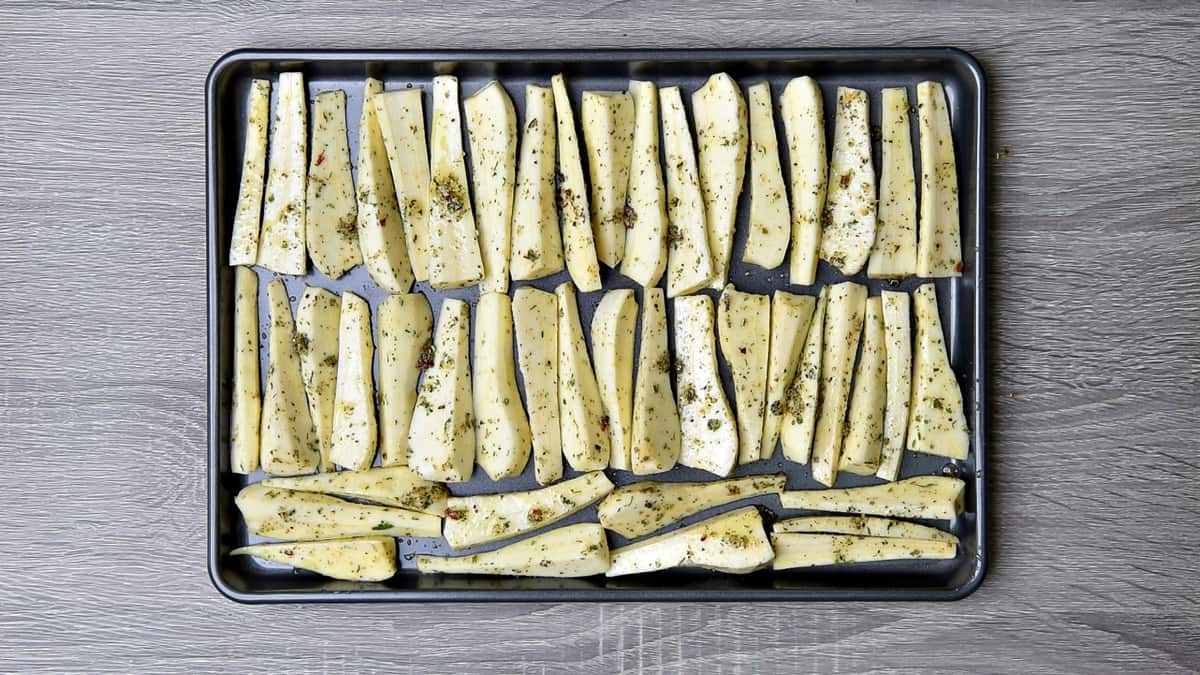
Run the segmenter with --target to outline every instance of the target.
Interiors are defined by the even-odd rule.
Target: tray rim
[[[987,77],[981,64],[971,53],[956,47],[851,47],[843,48],[629,49],[505,49],[479,50],[303,49],[234,49],[215,60],[205,80],[206,301],[207,468],[206,503],[207,570],[212,584],[224,596],[241,604],[483,602],[603,602],[956,601],[975,593],[986,577],[990,561],[986,449],[987,433],[986,322],[985,300],[988,177],[987,172]],[[216,502],[220,481],[218,334],[216,325],[218,256],[216,199],[217,171],[212,151],[216,144],[217,88],[233,68],[247,61],[408,62],[437,61],[581,61],[602,62],[690,60],[775,61],[793,59],[845,60],[878,58],[882,55],[892,59],[944,59],[966,69],[973,81],[976,106],[974,144],[977,149],[974,172],[976,240],[975,265],[973,434],[975,443],[976,536],[978,548],[974,570],[969,580],[954,588],[764,588],[700,589],[692,588],[480,589],[470,590],[408,589],[296,592],[246,592],[233,588],[222,579],[219,543],[219,506]]]

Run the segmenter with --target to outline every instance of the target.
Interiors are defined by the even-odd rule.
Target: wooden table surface
[[[693,9],[665,1],[601,0],[570,6],[553,2],[468,0],[451,12],[432,2],[155,3],[16,0],[0,4],[0,210],[0,287],[9,310],[0,313],[0,492],[0,672],[603,672],[642,669],[673,672],[845,671],[1184,672],[1200,670],[1200,440],[1200,188],[1200,5],[1112,2],[1076,6],[1040,1],[965,3],[858,2],[808,6],[793,0],[706,3]],[[205,572],[205,246],[203,80],[214,59],[236,47],[491,48],[564,47],[777,47],[781,46],[961,46],[982,60],[991,82],[992,523],[994,556],[988,577],[977,594],[953,604],[685,605],[239,606],[216,593]]]

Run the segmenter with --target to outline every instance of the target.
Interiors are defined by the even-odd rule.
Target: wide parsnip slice
[[[371,310],[366,300],[346,290],[342,295],[338,340],[338,360],[330,455],[330,461],[348,469],[365,469],[373,464],[377,446],[377,433],[372,366],[374,358],[374,346],[371,327]]]
[[[522,375],[531,431],[536,481],[545,486],[562,478],[563,462],[560,429],[558,383],[558,341],[557,324],[558,306],[556,295],[531,287],[521,287],[516,290],[513,299],[513,311],[518,349],[518,361]]]
[[[868,537],[853,535],[800,533],[778,533],[771,536],[775,552],[773,569],[779,570],[808,567],[892,560],[932,559],[952,559],[956,556],[957,545],[952,542],[886,537]]]
[[[678,87],[667,87],[659,91],[662,114],[663,149],[666,161],[666,178],[669,219],[667,297],[691,294],[706,286],[713,273],[712,257],[710,253],[704,204],[704,197],[700,187],[699,171],[686,113]]]
[[[248,104],[241,175],[229,254],[229,265],[234,266],[253,266],[257,261],[263,204],[264,176],[266,168],[267,136],[270,113],[270,96],[271,84],[269,80],[256,79],[251,82]]]
[[[704,470],[719,476],[727,476],[736,464],[739,452],[736,422],[723,389],[717,364],[712,301],[706,294],[676,298],[674,302],[674,336],[678,378],[677,387],[681,425],[681,443],[680,464]]]
[[[917,232],[916,223],[916,190],[910,129],[909,104],[906,87],[883,88],[881,95],[881,165],[879,183],[879,197],[875,243],[868,263],[867,274],[869,278],[905,278],[916,273]]]
[[[916,476],[891,483],[851,488],[790,491],[782,493],[780,497],[782,508],[912,518],[937,519],[952,519],[962,511],[965,485],[961,479],[947,476]]]
[[[718,304],[718,332],[721,351],[730,368],[733,379],[739,442],[738,463],[743,465],[760,459],[767,392],[771,310],[769,296],[737,291],[731,283],[725,287]]]
[[[428,208],[430,176],[421,88],[415,88],[377,93],[369,98],[383,138],[399,210],[402,215],[406,247],[415,279],[422,282],[428,279],[429,238],[428,233]]]
[[[397,573],[396,544],[394,537],[372,536],[313,542],[296,542],[277,544],[259,544],[237,548],[231,551],[231,555],[247,555],[309,571],[331,578],[348,581],[383,581],[393,576]]]
[[[473,398],[476,429],[476,461],[493,481],[521,474],[530,458],[531,432],[516,384],[513,350],[513,316],[511,299],[505,293],[482,293],[477,301],[474,337]]]
[[[377,311],[379,437],[382,466],[407,466],[409,451],[408,436],[416,403],[419,376],[423,368],[432,367],[432,341],[433,319],[429,301],[422,293],[391,295],[380,304]]]
[[[664,293],[661,288],[652,287],[644,290],[637,375],[633,408],[630,452],[632,472],[641,475],[670,470],[679,459],[681,443],[681,428],[679,414],[672,391],[670,377],[672,370],[668,343]]]
[[[789,151],[791,196],[791,250],[789,262],[789,279],[791,284],[812,285],[815,281],[821,238],[821,224],[827,189],[827,163],[823,100],[819,86],[813,78],[805,76],[792,79],[782,92],[780,104]]]
[[[259,358],[258,299],[258,277],[251,268],[239,266],[235,272],[234,356],[232,397],[230,425],[230,471],[239,474],[251,474],[259,468],[260,440],[260,417],[263,410],[260,389]]]
[[[276,475],[294,475],[312,472],[318,467],[320,460],[319,445],[307,404],[302,374],[296,348],[296,336],[288,293],[282,280],[277,278],[267,285],[268,305],[268,350],[269,358],[261,419],[260,444],[260,463],[266,473]]]
[[[409,466],[425,479],[449,482],[463,482],[470,479],[474,469],[475,439],[469,351],[470,347],[469,310],[464,301],[446,298],[442,303],[435,332],[432,357],[421,383],[408,437],[409,449]]]
[[[439,516],[443,515],[449,493],[443,484],[423,479],[407,467],[393,466],[355,470],[347,470],[304,476],[284,478],[271,478],[261,481],[262,486],[281,488],[301,492],[313,492],[369,501],[384,505],[424,512]]]
[[[610,469],[631,470],[631,438],[633,391],[634,339],[637,323],[637,304],[631,289],[616,289],[606,292],[594,312],[591,327],[591,343],[600,398],[604,411],[603,423],[607,427],[610,440]]]
[[[296,343],[310,414],[321,451],[320,471],[332,471],[336,468],[331,456],[331,445],[339,350],[339,328],[342,302],[337,295],[323,288],[307,287],[296,308]]]
[[[338,279],[348,270],[362,262],[361,252],[357,233],[357,206],[352,174],[347,134],[346,109],[346,95],[343,90],[321,92],[314,99],[312,149],[307,178],[306,209],[306,239],[308,251],[317,269],[330,279]]]
[[[854,379],[852,394],[839,466],[839,470],[861,475],[873,475],[878,468],[884,436],[883,431],[886,402],[886,375],[885,336],[882,305],[882,300],[879,296],[867,298],[862,340],[862,349]]]
[[[598,516],[602,526],[627,538],[634,538],[649,534],[687,517],[709,509],[743,499],[783,492],[787,477],[781,474],[742,477],[710,482],[642,482],[618,487],[603,500],[598,508]]]
[[[611,577],[681,567],[693,567],[734,574],[748,573],[769,564],[773,557],[772,547],[764,529],[761,515],[755,507],[751,506],[732,511],[675,531],[640,541],[612,551],[610,569],[605,573]]]
[[[919,133],[922,177],[921,181],[920,218],[916,268],[917,277],[944,277],[961,276],[963,267],[960,234],[957,172],[953,136],[943,86],[937,82],[921,82],[917,86]]]
[[[444,536],[452,548],[459,549],[509,538],[553,524],[587,507],[612,491],[614,484],[600,471],[594,471],[566,481],[535,490],[461,497],[450,497],[447,502]]]
[[[596,251],[599,261],[613,268],[617,267],[624,255],[626,224],[625,210],[634,132],[634,114],[632,98],[628,92],[585,91],[582,96],[581,113],[584,140],[587,150],[591,192],[590,204]]]
[[[823,288],[818,296],[812,319],[808,328],[799,362],[791,383],[787,387],[784,402],[784,415],[780,431],[780,443],[785,459],[803,464],[809,462],[820,396],[822,357],[824,350],[824,330],[829,296],[828,287]]]
[[[429,229],[430,234],[429,281],[434,289],[460,288],[478,283],[483,277],[483,267],[475,219],[470,200],[459,106],[459,89],[457,77],[442,74],[433,79],[433,112],[430,151],[431,168]]]
[[[308,145],[307,112],[307,97],[302,72],[286,72],[279,75],[278,92],[270,145],[270,159],[257,260],[257,265],[282,274],[305,274],[307,270],[305,235],[306,164]]]
[[[666,197],[661,164],[659,160],[659,104],[656,84],[644,81],[630,81],[629,90],[633,100],[635,119],[626,208],[627,228],[624,257],[621,266],[621,273],[645,287],[656,286],[665,272],[667,261],[667,226]]]
[[[564,77],[560,72],[552,77],[552,86],[555,102],[555,113],[557,121],[557,164],[560,183],[558,187],[557,202],[560,210],[565,263],[572,280],[581,291],[588,292],[600,289],[599,266],[593,232],[586,185],[582,164],[580,147],[575,125],[575,119]]]
[[[442,519],[434,515],[406,509],[355,503],[319,493],[303,492],[268,486],[258,483],[243,488],[234,499],[250,533],[277,539],[300,540],[323,540],[362,536],[438,537],[440,533]]]
[[[570,282],[565,282],[556,288],[558,311],[558,376],[560,433],[563,453],[571,466],[577,471],[590,471],[605,468],[609,462],[611,445],[598,385],[589,358],[581,325],[574,289]]]
[[[907,445],[910,450],[957,459],[966,459],[969,448],[969,436],[961,391],[949,361],[938,311],[936,291],[933,284],[924,284],[913,292],[913,309],[916,319],[916,329],[911,410],[907,434]]]
[[[779,155],[771,95],[770,84],[764,81],[748,88],[750,139],[751,202],[749,230],[743,255],[743,261],[768,269],[774,269],[782,264],[791,235],[791,223],[786,191]]]
[[[406,228],[389,168],[387,152],[381,127],[383,122],[373,99],[384,94],[382,82],[368,77],[364,84],[364,100],[358,129],[357,188],[357,230],[363,261],[373,281],[390,293],[407,293],[412,285],[414,276],[406,240]]]
[[[787,390],[794,380],[816,304],[816,298],[776,290],[772,296],[770,318],[770,344],[768,362],[767,397],[760,455],[760,459],[769,459],[772,455],[779,437],[787,402]]]
[[[736,81],[725,72],[712,75],[693,95],[693,112],[696,128],[701,186],[705,205],[706,226],[714,273],[708,286],[719,290],[726,286],[731,257],[739,196],[743,189],[749,136],[746,104]]]
[[[517,143],[517,118],[511,99],[498,81],[492,81],[464,101],[467,131],[471,147],[471,166],[484,276],[480,283],[480,293],[508,293],[509,270]]]
[[[912,355],[910,309],[910,299],[907,293],[896,291],[881,291],[884,326],[886,369],[886,400],[880,465],[875,475],[886,480],[894,481],[898,476],[905,444],[910,406],[912,374]]]
[[[555,205],[555,161],[556,125],[553,93],[550,88],[529,83],[525,93],[526,108],[520,150],[513,210],[510,268],[512,280],[531,280],[559,272],[564,266],[562,242]]]
[[[417,555],[417,567],[423,573],[475,574],[544,577],[586,577],[604,573],[609,567],[609,550],[603,528],[594,523],[579,523],[558,528],[491,551],[456,557]]]
[[[845,428],[845,420],[853,367],[864,320],[867,292],[866,287],[852,282],[844,282],[830,286],[829,296],[825,319],[818,414],[814,432],[812,452],[812,478],[825,485],[832,486],[836,480]]]
[[[772,530],[777,533],[788,532],[799,532],[833,534],[850,534],[875,537],[891,537],[896,538],[957,543],[958,539],[955,535],[932,527],[912,522],[883,517],[858,515],[852,516],[827,515],[792,518],[775,522]]]
[[[868,94],[864,91],[846,87],[839,87],[832,154],[829,169],[828,187],[821,238],[821,256],[847,276],[857,274],[865,265],[874,242],[876,225],[876,187],[874,167],[872,161]]]

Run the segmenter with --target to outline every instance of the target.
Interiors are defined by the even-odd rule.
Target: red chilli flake
[[[434,363],[435,351],[432,341],[427,341],[424,346],[418,358],[417,365],[420,370],[427,370],[433,367]]]
[[[315,165],[318,166],[322,165],[325,159],[325,157],[324,153],[320,153],[317,157],[315,161]]]
[[[380,217],[379,224],[381,228],[386,226],[387,219],[386,216],[381,218]]]
[[[702,535],[699,540],[702,542],[706,541],[708,537],[708,534],[706,533]]]
[[[955,270],[957,273],[961,273],[963,269],[964,266],[962,261],[958,261],[955,266]]]
[[[460,520],[462,517],[462,512],[454,509],[447,508],[445,512],[446,517],[452,520]]]
[[[600,420],[600,429],[602,432],[608,430],[610,423],[610,419],[608,415],[604,415]]]
[[[290,557],[294,555],[294,553],[293,549],[288,548],[283,550],[284,555],[288,556]]]

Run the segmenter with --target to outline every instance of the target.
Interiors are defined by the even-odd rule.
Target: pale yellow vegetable
[[[374,78],[367,78],[364,84],[364,100],[360,117],[358,134],[357,181],[357,230],[363,261],[373,281],[390,293],[407,293],[412,286],[414,275],[406,240],[406,226],[388,164],[387,148],[381,128],[384,122],[374,99],[383,95],[383,84]]]
[[[642,475],[670,470],[679,459],[681,444],[681,423],[671,387],[671,360],[668,344],[664,294],[662,288],[644,289],[638,364],[632,418],[631,445],[631,467],[633,472]]]
[[[433,113],[430,146],[430,157],[429,282],[434,289],[460,288],[478,283],[484,276],[475,218],[470,199],[460,117],[458,80],[455,76],[443,75],[433,79]]]
[[[907,435],[907,445],[910,450],[962,460],[967,457],[970,443],[961,390],[949,361],[938,311],[936,291],[933,284],[924,284],[913,292],[913,308],[916,319],[916,329],[911,410]]]
[[[377,446],[377,432],[372,367],[374,356],[374,346],[371,327],[371,310],[366,301],[347,290],[342,295],[338,340],[338,361],[330,452],[330,460],[337,465],[352,469],[365,469],[373,464]]]
[[[544,486],[562,478],[563,464],[560,430],[558,384],[557,299],[555,295],[532,287],[521,287],[514,292],[513,311],[518,349],[518,361],[522,374],[531,431],[536,481]]]
[[[678,530],[640,541],[612,551],[610,567],[606,574],[611,577],[681,567],[695,567],[721,572],[739,574],[749,573],[770,563],[773,557],[773,550],[764,530],[761,515],[755,507],[751,506],[735,510]]]
[[[943,86],[937,82],[922,82],[917,85],[919,133],[922,174],[916,274],[922,277],[944,277],[961,276],[962,272],[957,172],[953,136]]]
[[[748,88],[750,140],[751,201],[749,228],[743,256],[743,261],[768,269],[774,269],[782,264],[791,235],[791,220],[779,154],[771,96],[770,84],[764,81]]]
[[[651,533],[694,514],[742,499],[780,493],[784,490],[786,476],[781,474],[751,476],[708,482],[642,482],[618,487],[603,500],[598,508],[598,515],[602,525],[626,538],[635,538]]]
[[[257,265],[282,274],[305,274],[307,270],[307,259],[305,247],[306,177],[306,165],[308,142],[306,95],[303,75],[298,72],[286,72],[279,75],[278,92],[270,145],[270,162],[265,192],[265,200],[257,261]]]
[[[421,383],[408,437],[409,449],[408,465],[425,479],[449,482],[463,482],[469,480],[473,472],[476,448],[472,409],[472,393],[470,367],[469,309],[462,300],[446,299],[442,302],[434,338],[432,366],[426,371]]]
[[[516,193],[514,197],[510,269],[512,280],[536,279],[561,271],[564,266],[562,243],[555,203],[555,158],[556,126],[553,94],[550,88],[529,84],[526,88],[525,98],[526,104],[517,175]]]
[[[417,555],[418,569],[423,573],[474,574],[543,577],[585,577],[605,573],[609,564],[609,550],[603,528],[593,523],[580,523],[555,529],[491,551],[455,557]]]
[[[738,463],[743,465],[760,459],[767,392],[771,309],[769,296],[737,291],[731,283],[726,286],[718,302],[718,332],[721,351],[730,368],[733,380],[739,444]]]
[[[484,275],[480,283],[480,293],[496,292],[507,293],[509,285],[509,265],[515,180],[517,140],[517,118],[511,99],[499,82],[492,81],[463,102],[471,151],[471,164],[479,238]]]
[[[346,110],[346,95],[344,91],[336,90],[319,93],[314,100],[312,146],[307,178],[306,209],[306,239],[308,251],[317,269],[330,279],[338,279],[348,270],[363,262],[357,233],[357,205],[352,175],[347,133]]]
[[[310,414],[321,451],[320,471],[333,471],[336,465],[330,457],[339,352],[339,326],[341,318],[341,301],[337,295],[327,290],[315,287],[307,287],[296,308],[296,343]]]
[[[876,537],[889,537],[905,539],[949,542],[958,543],[958,538],[953,534],[928,526],[906,521],[874,516],[848,516],[829,515],[792,518],[775,522],[772,529],[776,533],[793,532],[798,533],[849,534]]]
[[[872,161],[868,95],[865,91],[839,86],[833,147],[829,168],[828,186],[821,239],[821,258],[828,261],[846,276],[857,274],[866,263],[875,239],[876,219],[876,185],[874,169]]]
[[[827,161],[824,122],[824,108],[820,89],[815,80],[806,76],[792,79],[785,88],[780,99],[781,111],[789,150],[791,197],[791,250],[789,264],[789,283],[800,285],[812,285],[815,281],[821,238],[821,224],[827,189]]]
[[[251,474],[259,468],[260,438],[260,417],[263,410],[260,389],[259,363],[258,292],[258,277],[251,268],[240,266],[235,269],[235,306],[233,338],[234,348],[233,379],[230,426],[230,471],[239,474]]]
[[[558,203],[560,211],[565,262],[572,280],[581,291],[588,292],[600,289],[599,268],[578,138],[576,132],[574,115],[564,77],[561,73],[552,77],[552,86],[555,102],[555,112],[557,123],[557,164],[560,183],[558,187]]]
[[[294,491],[282,488],[266,486],[260,483],[247,486],[238,493],[235,502],[250,532],[257,535],[278,539],[299,540],[323,540],[362,536],[395,536],[436,537],[440,534],[441,518],[427,513],[391,507],[355,503],[318,493]]]
[[[669,219],[667,297],[691,294],[706,286],[713,273],[713,262],[710,254],[703,195],[700,186],[699,171],[686,113],[678,86],[661,89],[659,95],[662,111],[663,149],[666,161],[666,179]]]
[[[791,491],[781,493],[780,500],[783,508],[911,518],[938,519],[952,519],[963,511],[964,483],[961,479],[947,476],[918,476],[890,483],[862,487]]]
[[[610,469],[631,470],[631,439],[633,392],[634,338],[637,326],[637,304],[631,289],[615,289],[606,292],[594,312],[591,327],[591,344],[599,393],[610,441]]]
[[[910,131],[909,103],[906,88],[900,87],[882,89],[881,149],[882,149],[876,234],[874,246],[867,268],[869,278],[905,278],[916,273],[917,232],[916,225],[916,188]]]
[[[296,542],[277,544],[259,544],[234,549],[230,555],[247,555],[309,571],[331,578],[348,581],[384,581],[397,573],[396,546],[395,538],[382,536],[371,536],[312,542]]]
[[[432,345],[433,317],[429,302],[422,293],[390,295],[379,306],[377,311],[379,416],[379,435],[381,462],[383,466],[401,465],[407,467],[409,452],[408,438],[417,398],[417,391],[422,359],[431,355]]]
[[[521,474],[529,460],[531,447],[531,432],[516,384],[513,350],[513,322],[512,301],[506,293],[482,293],[477,301],[474,338],[473,394],[476,446],[476,461],[493,481]]]
[[[421,281],[428,280],[428,208],[430,176],[421,88],[414,88],[378,93],[370,97],[376,120],[382,134],[397,201],[403,219],[406,247],[415,279]]]
[[[265,473],[277,475],[293,475],[312,472],[318,467],[320,460],[319,444],[309,412],[299,360],[295,347],[296,337],[288,293],[282,280],[277,278],[267,285],[268,304],[268,351],[269,357],[261,420],[260,443],[260,462]]]
[[[229,265],[234,266],[253,266],[257,261],[263,204],[264,176],[266,168],[267,136],[270,111],[270,96],[271,84],[269,80],[257,79],[251,81],[247,112],[247,117],[240,183],[229,254]]]
[[[629,90],[633,101],[635,118],[633,144],[627,195],[627,231],[621,273],[645,287],[657,286],[664,272],[667,262],[667,228],[666,197],[661,164],[659,160],[659,105],[656,85],[652,82],[630,81]]]
[[[738,459],[738,436],[735,419],[722,386],[717,365],[712,301],[706,294],[676,298],[674,302],[675,342],[675,356],[678,367],[678,392],[681,423],[681,443],[680,464],[704,470],[719,476],[728,476]]]
[[[813,478],[824,485],[832,486],[836,480],[845,428],[845,422],[852,372],[863,325],[867,293],[866,287],[852,282],[844,282],[830,286],[825,319],[818,414],[813,438],[812,457]]]
[[[854,380],[852,394],[839,466],[839,470],[861,475],[873,475],[879,467],[884,434],[883,430],[887,391],[886,384],[885,343],[882,301],[881,297],[871,297],[867,299],[862,341],[862,348]]]
[[[907,292],[881,291],[884,323],[886,366],[886,401],[883,431],[883,443],[880,463],[876,476],[893,482],[898,476],[905,444],[910,404],[912,373],[912,349],[910,329],[910,300]]]
[[[816,303],[816,298],[805,295],[798,295],[777,289],[772,296],[770,319],[770,344],[768,366],[767,399],[760,455],[760,459],[769,459],[773,454],[780,435],[788,400],[787,391],[795,377]]]
[[[569,281],[556,287],[558,311],[557,334],[558,350],[558,377],[560,430],[563,454],[575,471],[588,471],[605,468],[609,464],[611,446],[608,432],[603,420],[604,412],[598,386],[585,343],[573,287]]]
[[[746,105],[737,82],[726,73],[718,73],[708,78],[704,85],[694,93],[692,99],[697,139],[700,180],[705,206],[706,226],[713,270],[709,286],[718,290],[724,288],[727,282],[736,220],[738,200],[743,188],[749,137]]]
[[[458,549],[510,538],[551,525],[587,507],[612,491],[613,485],[602,471],[594,471],[560,483],[535,490],[461,497],[450,497],[447,502],[444,536],[451,548]]]
[[[419,511],[439,516],[443,515],[449,493],[442,484],[424,479],[407,467],[394,466],[355,470],[348,470],[288,478],[269,478],[260,483],[266,487],[282,488],[299,492],[314,492],[369,501],[384,505]]]
[[[607,92],[585,91],[582,98],[581,113],[584,140],[587,150],[591,192],[591,214],[598,260],[615,269],[624,255],[626,224],[625,209],[634,131],[633,100],[628,92]]]
[[[772,569],[780,570],[809,567],[891,560],[932,559],[951,559],[955,557],[957,546],[952,542],[883,537],[867,537],[851,535],[799,533],[781,533],[772,535],[775,557]]]
[[[784,406],[784,415],[780,432],[780,443],[784,457],[792,462],[805,463],[809,461],[812,445],[820,394],[822,355],[824,351],[824,327],[826,318],[829,292],[827,286],[820,291],[794,377],[787,389]]]

